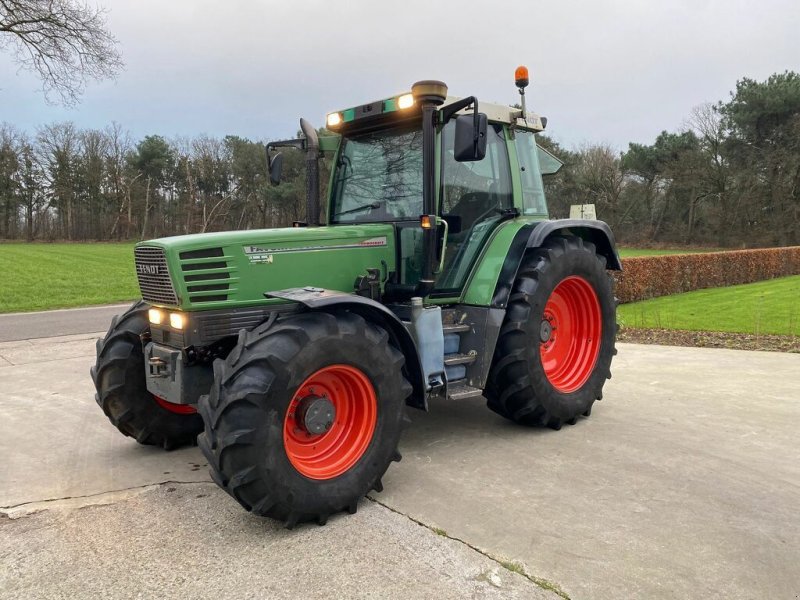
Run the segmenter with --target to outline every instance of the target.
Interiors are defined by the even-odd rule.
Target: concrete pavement
[[[557,586],[570,598],[795,598],[800,592],[800,447],[794,425],[800,416],[800,355],[629,345],[621,345],[603,401],[595,405],[594,415],[558,432],[518,428],[491,413],[480,400],[435,404],[429,414],[410,411],[413,422],[402,441],[403,462],[392,466],[384,479],[385,492],[362,502],[358,515],[335,518],[324,528],[306,526],[286,533],[273,522],[251,517],[208,482],[205,462],[195,447],[168,453],[140,446],[114,430],[94,403],[88,369],[93,360],[94,335],[75,335],[56,339],[0,343],[0,508],[11,518],[0,521],[0,597],[51,597],[79,595],[81,589],[113,597],[162,596],[279,597],[301,592],[311,597],[375,597],[558,597],[533,582]],[[530,579],[511,572],[509,561],[519,562]],[[258,589],[249,593],[243,584],[250,579]]]

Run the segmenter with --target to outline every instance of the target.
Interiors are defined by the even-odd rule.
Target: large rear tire
[[[241,333],[238,344],[224,361],[214,362],[214,382],[209,395],[200,397],[199,406],[206,428],[197,440],[211,468],[212,478],[248,511],[281,520],[290,528],[301,522],[314,520],[323,525],[331,514],[344,510],[355,513],[359,499],[373,489],[381,491],[381,478],[392,461],[400,459],[397,447],[400,438],[406,399],[413,389],[403,374],[404,356],[390,344],[387,332],[353,313],[303,313]]]
[[[90,370],[97,392],[95,397],[98,404],[114,426],[124,435],[135,438],[140,444],[160,446],[167,450],[194,443],[203,426],[201,417],[190,406],[172,404],[156,397],[147,390],[145,375],[144,353],[141,336],[149,332],[147,313],[149,305],[140,301],[135,303],[123,314],[115,316],[104,339],[97,341],[97,362]]]
[[[580,415],[589,416],[594,401],[602,398],[602,387],[610,375],[610,366],[615,350],[616,328],[616,305],[611,280],[605,269],[605,258],[597,254],[594,245],[572,235],[547,239],[544,245],[525,255],[510,296],[505,321],[500,333],[486,391],[489,407],[495,412],[520,424],[546,426],[559,430],[564,423],[573,424]]]

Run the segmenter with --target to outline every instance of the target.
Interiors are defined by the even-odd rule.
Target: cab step
[[[460,333],[467,332],[471,331],[471,325],[466,323],[461,324],[443,324],[443,330],[444,334]]]
[[[481,389],[470,386],[464,381],[454,382],[449,385],[448,392],[448,398],[452,400],[461,400],[475,397],[479,397],[483,395],[483,391]]]
[[[445,366],[450,366],[466,364],[470,364],[474,362],[477,358],[477,354],[465,354],[458,353],[454,354],[449,354],[445,355],[444,360]]]

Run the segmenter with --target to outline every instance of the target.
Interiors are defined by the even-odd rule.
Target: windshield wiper
[[[335,217],[342,215],[353,213],[368,209],[376,209],[380,207],[383,203],[383,201],[380,202],[376,201],[369,204],[362,205],[346,210],[338,212],[333,215]]]

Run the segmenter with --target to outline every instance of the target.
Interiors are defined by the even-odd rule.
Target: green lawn
[[[800,335],[800,275],[749,284],[695,291],[618,306],[618,318],[621,324],[628,327],[660,328],[699,331],[715,331],[762,334]]]
[[[133,263],[133,243],[7,243],[0,246],[0,312],[28,311],[111,303],[135,299],[139,295]],[[746,300],[736,297],[728,301],[728,290],[707,290],[620,307],[620,317],[629,325],[709,330],[721,327],[723,331],[754,331],[757,311],[762,332],[786,332],[790,317],[792,330],[798,332],[800,317],[796,304],[799,295],[797,278],[793,278],[795,287],[778,292],[779,282],[765,282],[754,286],[765,286],[765,290],[753,292],[755,296]],[[699,252],[703,250],[621,248],[622,257]],[[728,308],[707,309],[705,295],[694,301],[694,294],[711,294],[715,299],[720,292],[723,297],[719,302],[729,302],[734,314],[743,316],[735,318],[732,326]],[[771,304],[773,297],[779,295],[783,300],[780,308]],[[735,288],[730,288],[730,294],[740,294]],[[789,299],[794,294],[794,305]]]
[[[139,295],[133,261],[133,244],[88,243],[33,243],[9,243],[0,245],[0,312],[17,312],[120,302],[134,299]]]

